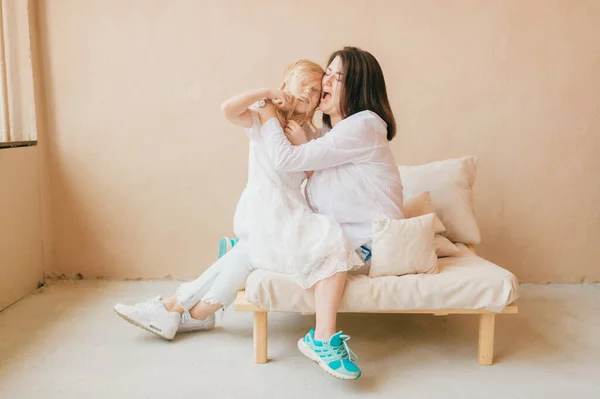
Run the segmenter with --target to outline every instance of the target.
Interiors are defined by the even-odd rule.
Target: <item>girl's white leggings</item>
[[[229,251],[225,255],[219,259],[196,279],[190,282],[182,284],[178,289],[176,295],[179,304],[187,311],[200,302],[212,304],[222,304],[224,308],[231,304],[235,299],[237,291],[244,288],[246,280],[255,269],[250,265],[246,241],[242,239]]]

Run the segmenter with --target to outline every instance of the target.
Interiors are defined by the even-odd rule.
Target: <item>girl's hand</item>
[[[285,108],[290,105],[293,101],[293,97],[292,95],[281,90],[274,89],[276,90],[269,90],[267,98],[271,100],[275,104],[281,108]]]
[[[296,146],[307,143],[308,141],[306,134],[304,130],[301,125],[291,119],[286,126],[284,132],[286,136],[292,145]]]
[[[276,118],[277,116],[275,106],[269,101],[267,101],[264,107],[260,108],[257,109],[259,116],[261,125],[262,124],[263,124],[268,120],[272,118]]]

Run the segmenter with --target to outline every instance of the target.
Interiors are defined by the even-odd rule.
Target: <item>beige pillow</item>
[[[480,233],[474,212],[472,187],[475,181],[477,166],[477,160],[474,156],[435,162],[417,166],[399,166],[401,176],[404,188],[404,194],[408,197],[414,196],[424,191],[429,191],[435,211],[443,223],[447,230],[444,234],[450,241],[468,244],[478,244],[480,240]]]
[[[369,277],[396,276],[407,274],[424,273],[430,274],[438,272],[437,259],[434,242],[435,231],[434,226],[435,214],[429,214],[408,219],[398,220],[385,219],[373,221],[372,254]]]
[[[430,213],[434,213],[434,208],[430,197],[429,192],[425,191],[413,197],[409,198],[404,201],[404,207],[403,212],[406,218],[411,218],[421,216]],[[436,234],[434,244],[435,242],[436,253],[438,257],[445,257],[452,256],[459,253],[460,251],[454,244],[445,237],[438,234],[446,231],[447,230],[436,214],[434,222],[434,226]]]
[[[432,213],[436,213],[431,200],[429,192],[425,191],[404,200],[403,209],[404,217],[407,219]],[[435,233],[442,233],[446,231],[445,227],[437,215],[436,215],[434,221]]]
[[[436,253],[438,258],[443,257],[448,257],[453,256],[459,253],[460,249],[448,239],[442,235],[436,234],[435,237],[435,247]]]

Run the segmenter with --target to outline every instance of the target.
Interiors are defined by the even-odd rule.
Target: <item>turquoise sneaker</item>
[[[315,362],[328,373],[340,379],[352,380],[357,379],[361,376],[361,371],[353,360],[358,360],[357,356],[351,351],[347,343],[350,338],[341,331],[335,334],[328,341],[319,341],[314,339],[314,329],[311,329],[306,336],[298,341],[298,348],[306,357]]]
[[[220,239],[219,244],[219,249],[218,258],[220,258],[223,256],[230,250],[239,242],[239,238],[233,238],[235,239],[224,237]]]

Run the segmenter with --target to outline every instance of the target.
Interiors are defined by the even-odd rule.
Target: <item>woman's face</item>
[[[314,111],[319,103],[321,91],[321,75],[312,74],[302,77],[298,83],[293,85],[288,86],[287,90],[299,100],[296,105],[295,110],[296,113],[303,114]]]
[[[327,68],[326,72],[322,80],[322,86],[321,101],[319,107],[323,113],[333,117],[340,116],[340,111],[341,97],[343,93],[343,84],[342,79],[343,73],[341,59],[338,55]]]

